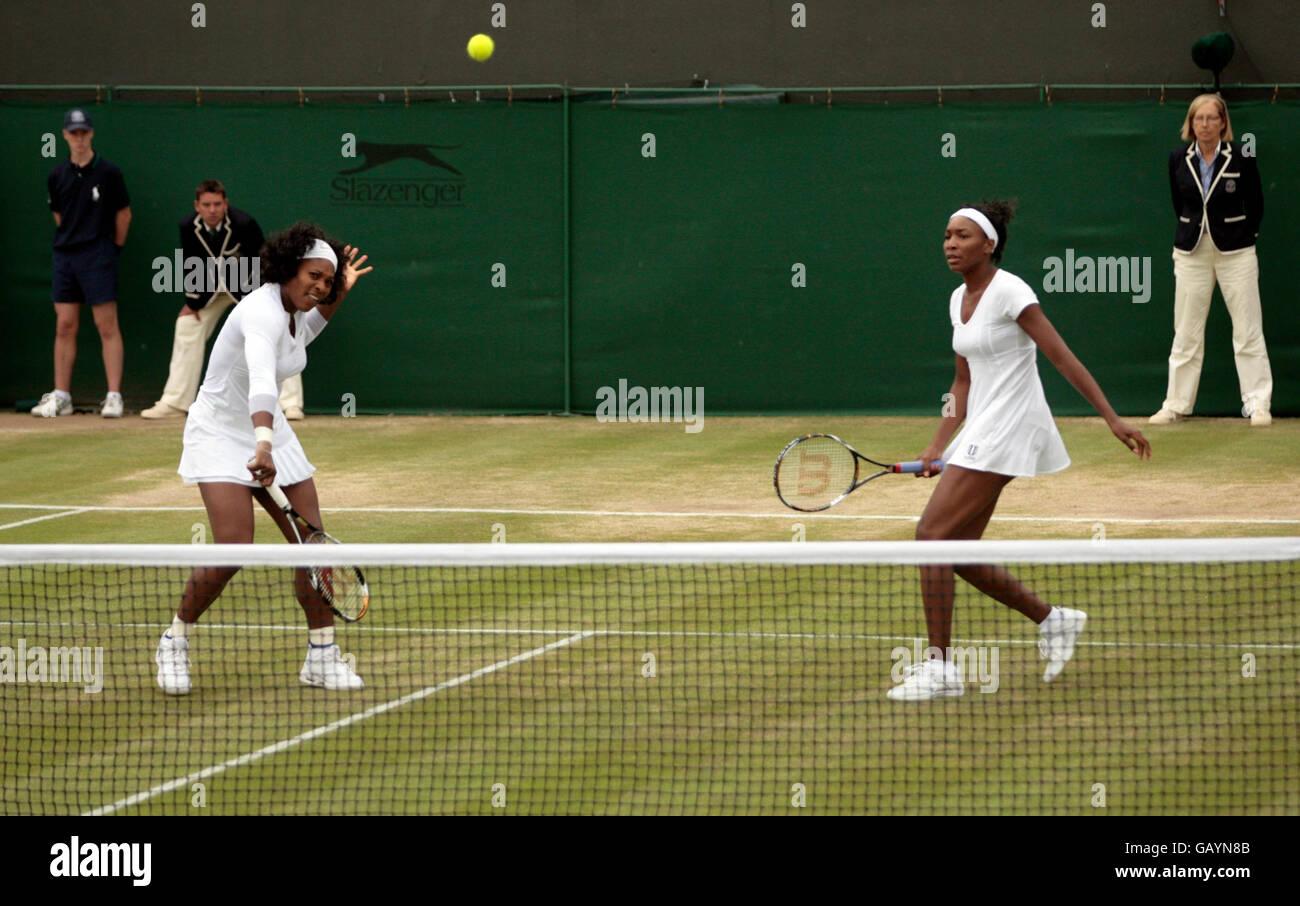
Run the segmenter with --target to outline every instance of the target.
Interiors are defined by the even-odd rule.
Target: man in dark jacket
[[[250,215],[229,205],[224,187],[218,180],[200,182],[195,193],[194,212],[186,215],[179,224],[182,273],[173,278],[184,285],[185,301],[177,318],[169,374],[162,396],[156,404],[140,413],[145,418],[154,419],[185,415],[196,396],[201,377],[206,345],[224,312],[258,285],[258,256],[265,239],[261,228]]]

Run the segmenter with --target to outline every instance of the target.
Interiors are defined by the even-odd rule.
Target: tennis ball
[[[469,41],[467,47],[468,55],[473,59],[479,62],[483,62],[490,58],[494,50],[494,42],[490,37],[484,34],[476,34]]]

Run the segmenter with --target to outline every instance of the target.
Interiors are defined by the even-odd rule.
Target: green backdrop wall
[[[347,393],[364,412],[593,412],[599,387],[618,385],[703,387],[707,412],[935,412],[953,376],[946,300],[955,283],[938,248],[947,215],[965,200],[1012,195],[1021,201],[1003,264],[1037,289],[1045,310],[1123,413],[1153,412],[1162,399],[1172,324],[1171,215],[1165,168],[1186,103],[1153,104],[647,106],[518,102],[276,106],[109,103],[94,106],[97,150],[123,168],[135,217],[121,264],[120,315],[127,348],[126,397],[136,407],[153,402],[165,381],[177,295],[153,292],[154,258],[171,256],[197,181],[216,176],[268,232],[308,218],[369,253],[376,267],[312,350],[305,381],[309,411],[338,411]],[[41,136],[58,133],[63,105],[0,104],[0,242],[8,253],[0,401],[33,399],[51,386],[50,231]],[[1275,413],[1300,415],[1300,321],[1291,305],[1286,215],[1300,188],[1300,173],[1284,163],[1300,145],[1300,106],[1259,102],[1233,105],[1234,128],[1255,138],[1268,207],[1259,245],[1266,331],[1275,379]],[[1068,252],[1077,259],[1113,256],[1150,260],[1149,301],[1134,303],[1141,291],[1047,293],[1044,262]],[[1228,318],[1217,300],[1210,320],[1199,413],[1226,414],[1239,410]],[[79,404],[103,395],[98,341],[88,314],[83,319],[73,393]],[[1085,413],[1088,406],[1043,362],[1049,398],[1059,414]],[[386,160],[383,147],[342,157],[345,133],[364,144],[429,146]],[[791,285],[800,267],[807,285]]]

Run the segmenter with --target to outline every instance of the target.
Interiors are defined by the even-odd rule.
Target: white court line
[[[185,787],[228,770],[256,762],[265,757],[289,750],[301,744],[470,681],[477,678],[587,638],[591,634],[580,632],[549,644],[478,669],[455,678],[401,697],[273,744],[168,782],[85,813],[81,817],[102,816],[135,805],[162,794]]]
[[[393,627],[351,625],[344,633],[365,632],[422,635],[537,635],[632,637],[711,638],[787,640],[795,639],[841,641],[914,642],[918,637],[908,636],[846,633],[793,633],[750,631],[719,632],[715,631],[636,630],[600,629],[576,630],[572,629]],[[1221,649],[1300,650],[1300,644],[1235,642],[1206,643],[1082,641],[1076,643],[1081,646],[1172,649],[1186,648]],[[163,623],[89,623],[26,621],[0,621],[0,627],[51,627],[70,628],[159,629]],[[203,631],[222,630],[241,632],[302,632],[302,625],[266,624],[214,624],[202,624]],[[971,645],[1037,645],[1037,639],[959,639],[953,643]]]
[[[0,525],[0,530],[3,530],[39,522],[87,512],[89,508],[83,507],[49,514],[3,525]]]
[[[468,514],[653,518],[714,518],[802,520],[807,519],[889,521],[918,522],[919,516],[909,515],[804,513],[795,511],[776,513],[618,511],[551,509],[530,509],[443,507],[321,507],[324,513],[435,514]],[[992,522],[1023,523],[1077,523],[1198,525],[1213,524],[1236,525],[1300,525],[1300,519],[1244,518],[1205,517],[1201,518],[1142,518],[1097,516],[1075,517],[999,516],[994,515]],[[204,507],[120,507],[90,506],[75,508],[66,506],[9,504],[0,504],[0,509],[75,509],[79,512],[204,512]]]

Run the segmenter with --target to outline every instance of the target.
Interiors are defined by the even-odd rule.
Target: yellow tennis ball
[[[490,37],[484,34],[476,34],[469,41],[467,47],[468,55],[473,59],[479,62],[483,62],[490,58],[494,50],[494,42]]]

